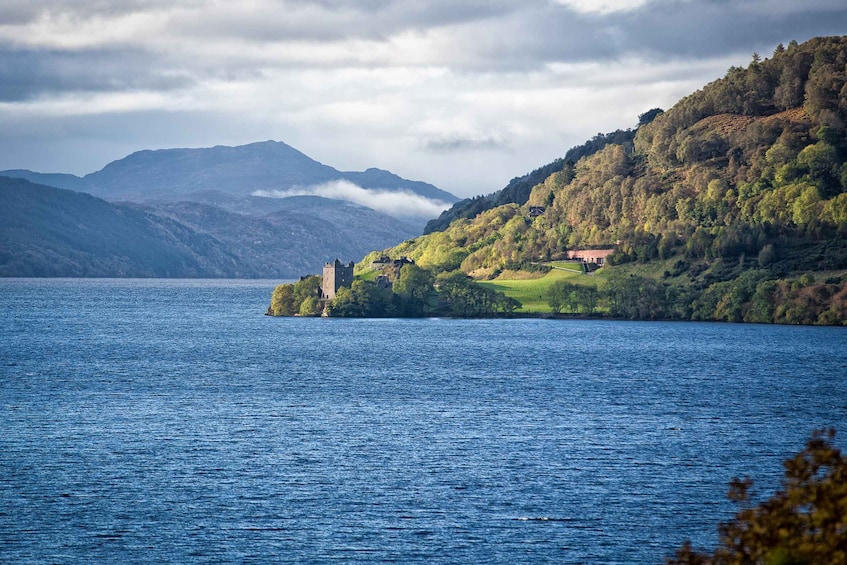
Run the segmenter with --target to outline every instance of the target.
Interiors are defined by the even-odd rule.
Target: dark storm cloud
[[[0,84],[0,101],[8,102],[29,100],[51,92],[95,92],[144,90],[171,91],[184,88],[194,82],[185,71],[169,70],[154,63],[145,53],[131,49],[102,49],[78,51],[55,50],[0,50],[0,76],[4,77]]]
[[[599,61],[638,57],[656,60],[715,58],[755,49],[769,48],[792,39],[803,41],[817,35],[841,35],[847,30],[847,9],[842,2],[827,1],[791,4],[765,1],[727,2],[657,0],[634,10],[605,14],[583,13],[548,3],[525,3],[524,9],[495,20],[475,22],[467,25],[460,43],[464,48],[455,52],[456,66],[492,71],[539,68],[547,63]]]
[[[819,35],[843,33],[847,28],[847,11],[840,1],[814,0],[797,5],[780,0],[747,2],[656,0],[631,10],[608,13],[586,13],[550,0],[496,1],[487,0],[414,2],[395,0],[290,0],[284,1],[258,0],[245,10],[240,3],[168,2],[157,0],[135,0],[117,3],[100,0],[80,0],[63,2],[10,0],[0,7],[0,19],[8,30],[0,36],[0,66],[4,79],[0,99],[16,101],[52,91],[79,90],[173,89],[190,84],[192,79],[261,76],[266,69],[428,66],[451,68],[458,72],[523,73],[543,68],[546,64],[618,60],[634,56],[651,60],[714,58],[741,52],[773,48],[776,43]],[[112,18],[149,16],[158,28],[150,37],[104,37],[98,42],[53,41],[50,22],[96,22],[95,31],[109,26]],[[369,41],[385,51],[372,56],[365,48],[350,50],[344,43],[351,40]],[[331,54],[319,58],[299,57],[295,46],[312,45]],[[395,47],[394,40],[403,33],[415,35],[416,47]],[[28,37],[39,24],[48,26],[41,40]]]
[[[335,42],[353,39],[382,41],[402,32],[424,32],[446,26],[453,26],[500,17],[521,9],[520,5],[504,0],[471,0],[460,3],[449,0],[437,0],[426,2],[406,2],[369,0],[353,2],[287,0],[270,2],[259,11],[231,10],[208,10],[198,16],[192,14],[177,18],[174,23],[175,30],[202,37],[222,37],[237,38],[250,42],[295,41],[316,41]]]
[[[753,1],[742,2],[713,1],[709,2],[665,2],[649,4],[636,12],[618,15],[609,20],[615,27],[621,51],[628,50],[649,56],[685,58],[702,58],[747,51],[753,46],[768,47],[795,39],[802,42],[816,35],[843,34],[847,28],[847,7],[841,2],[826,2],[792,3]]]

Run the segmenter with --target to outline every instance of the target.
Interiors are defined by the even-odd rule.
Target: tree
[[[664,316],[667,309],[665,287],[655,280],[645,277],[630,275],[629,277],[623,276],[614,276],[609,278],[605,294],[608,301],[610,315],[630,319],[660,319]]]
[[[283,284],[276,286],[272,294],[271,303],[267,313],[274,316],[317,315],[319,311],[318,297],[320,292],[321,277],[313,275],[303,278],[295,283]]]
[[[393,290],[401,299],[403,313],[408,316],[419,316],[424,314],[430,294],[433,292],[433,277],[430,271],[421,268],[415,264],[404,264],[400,271],[400,276],[393,286]]]
[[[380,317],[385,315],[389,300],[374,283],[362,280],[354,280],[349,290],[345,287],[339,288],[335,298],[327,305],[327,314],[332,317]]]
[[[318,316],[321,312],[321,304],[316,296],[309,296],[301,302],[298,314],[301,316]]]
[[[294,295],[298,305],[308,298],[314,297],[316,298],[320,296],[321,281],[321,277],[316,275],[312,275],[303,278],[293,285]]]
[[[736,478],[731,482],[728,497],[742,507],[730,522],[719,525],[720,544],[711,555],[697,551],[687,541],[667,562],[672,565],[736,564],[807,565],[817,564],[842,565],[847,564],[847,458],[833,444],[835,430],[816,430],[808,441],[804,450],[784,462],[785,472],[781,487],[770,499],[756,506],[749,506],[752,480]]]
[[[272,294],[271,304],[268,310],[268,315],[279,316],[292,316],[296,311],[297,306],[295,303],[293,284],[282,284],[276,286]]]
[[[555,313],[560,313],[564,311],[575,313],[593,314],[595,312],[599,298],[599,292],[596,287],[591,286],[579,285],[560,280],[555,282],[548,290],[548,302]]]
[[[638,116],[638,123],[639,127],[646,125],[652,122],[656,117],[664,112],[664,110],[660,108],[654,108]]]
[[[353,294],[352,289],[346,287],[342,287],[338,289],[335,297],[327,304],[326,309],[328,315],[332,317],[360,317],[364,315],[360,305]]]
[[[825,197],[830,197],[840,193],[841,185],[838,173],[840,162],[836,148],[823,140],[806,147],[797,155],[797,163],[803,170],[808,172],[810,179],[816,183]]]
[[[443,274],[438,277],[439,290],[442,296],[449,306],[450,314],[458,316],[485,316],[497,313],[510,313],[521,306],[520,302],[507,296],[501,292],[479,285],[459,271],[451,273]]]

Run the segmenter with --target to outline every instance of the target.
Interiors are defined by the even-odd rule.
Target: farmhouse
[[[567,252],[568,259],[580,261],[587,264],[595,264],[599,267],[601,267],[605,264],[606,258],[614,252],[614,248],[603,248],[601,249],[571,250]]]

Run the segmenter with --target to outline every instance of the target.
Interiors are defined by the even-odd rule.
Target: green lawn
[[[548,313],[552,311],[547,301],[547,291],[553,283],[559,280],[564,280],[576,284],[596,285],[598,281],[592,276],[588,276],[569,270],[553,269],[542,278],[532,279],[519,279],[509,280],[497,279],[489,281],[477,281],[482,285],[502,292],[508,296],[517,299],[523,305],[517,312],[536,313]],[[569,269],[575,269],[573,262],[561,265]]]
[[[554,262],[545,263],[545,265],[550,267],[568,270],[579,272],[583,272],[583,268],[581,263],[577,261],[552,261]]]
[[[368,270],[358,274],[354,278],[371,282],[375,281],[380,272],[375,270]]]

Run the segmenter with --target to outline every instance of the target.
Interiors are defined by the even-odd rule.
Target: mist
[[[450,207],[449,203],[424,197],[406,190],[376,189],[366,189],[346,180],[335,180],[327,183],[305,187],[298,187],[285,190],[261,191],[253,192],[254,196],[281,198],[307,195],[349,201],[392,216],[433,218],[438,216],[442,211]]]

